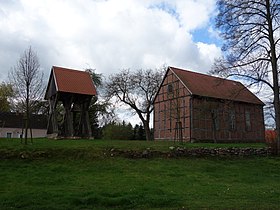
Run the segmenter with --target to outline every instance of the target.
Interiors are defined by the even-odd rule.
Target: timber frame
[[[88,138],[92,136],[89,119],[89,114],[88,112],[91,100],[94,95],[96,95],[96,91],[89,73],[85,72],[62,68],[60,67],[52,67],[51,73],[45,97],[49,103],[49,111],[47,131],[47,135],[52,138]]]
[[[189,142],[264,142],[264,125],[263,102],[260,100],[243,85],[239,82],[211,76],[169,66],[153,102],[154,106],[154,136],[155,140],[169,140]]]

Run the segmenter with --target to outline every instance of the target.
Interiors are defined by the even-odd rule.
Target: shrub
[[[277,138],[276,133],[276,131],[274,130],[266,130],[265,133],[265,139],[266,143],[271,144],[276,142],[276,136]]]

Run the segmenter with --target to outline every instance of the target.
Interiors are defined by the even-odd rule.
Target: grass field
[[[34,142],[31,146],[30,143],[26,145],[20,143],[20,139],[0,139],[0,149],[32,150],[41,149],[88,149],[98,151],[110,148],[125,149],[142,150],[140,149],[150,148],[155,150],[164,151],[168,151],[170,146],[176,146],[193,148],[194,147],[209,147],[213,148],[224,147],[264,147],[267,145],[260,143],[253,143],[247,144],[249,143],[239,144],[227,144],[199,143],[182,143],[170,141],[142,141],[110,140],[56,140],[46,139],[33,139]]]
[[[96,141],[81,140],[71,141],[35,140],[34,145],[22,145],[16,140],[0,140],[0,151],[44,151],[53,150],[62,154],[60,155],[36,159],[22,159],[16,158],[0,160],[0,209],[130,209],[280,209],[280,157],[261,157],[225,159],[217,158],[184,158],[172,159],[164,158],[142,159],[132,159],[117,157],[110,157],[98,156],[107,148],[134,149],[142,149],[147,147],[163,151],[175,144],[171,142],[160,142]],[[90,157],[84,156],[73,158],[69,157],[78,150],[91,150],[95,155]],[[198,147],[207,145],[192,144],[183,146]],[[249,145],[257,148],[265,145]],[[226,145],[215,145],[219,147],[226,147]],[[238,147],[247,146],[239,144]]]

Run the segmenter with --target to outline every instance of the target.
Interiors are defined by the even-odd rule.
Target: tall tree
[[[27,144],[28,133],[28,129],[30,129],[31,141],[32,139],[32,132],[30,124],[30,118],[32,113],[32,109],[35,104],[42,98],[44,90],[43,87],[43,74],[40,70],[40,66],[39,61],[37,54],[33,51],[31,47],[24,51],[24,52],[19,59],[17,63],[12,69],[9,75],[10,80],[16,93],[16,97],[17,103],[21,105],[22,107],[21,111],[25,113],[25,144]]]
[[[10,99],[14,96],[14,92],[12,88],[12,86],[11,84],[7,84],[3,82],[0,85],[0,111],[3,112],[7,112],[11,111],[11,105],[9,99]]]
[[[279,89],[279,72],[280,42],[280,4],[279,0],[218,0],[217,4],[219,11],[216,20],[216,25],[220,31],[225,42],[222,49],[224,52],[224,57],[216,61],[212,73],[216,73],[225,76],[230,76],[241,77],[249,83],[249,85],[257,85],[262,88],[264,83],[269,88],[273,94],[273,103],[275,115],[275,122],[277,134],[277,142],[278,154],[280,151],[280,138],[279,134],[280,128],[280,112]]]
[[[152,138],[149,124],[150,122],[151,114],[154,108],[153,105],[153,100],[159,88],[160,84],[162,80],[163,72],[161,69],[156,71],[150,69],[144,70],[141,69],[133,72],[127,69],[125,69],[118,73],[109,76],[109,79],[106,84],[106,94],[109,99],[115,96],[118,102],[121,102],[127,105],[133,113],[133,114],[137,114],[143,124],[147,140],[151,140]]]
[[[103,139],[110,139],[127,140],[132,140],[133,138],[133,128],[131,124],[124,121],[122,123],[114,122],[112,122],[108,124],[103,127]]]
[[[89,108],[89,115],[91,128],[93,137],[96,138],[100,138],[101,136],[101,131],[100,124],[106,124],[111,122],[115,120],[115,116],[114,109],[111,103],[107,100],[103,100],[104,97],[102,97],[103,89],[103,78],[102,74],[100,74],[96,73],[95,69],[88,68],[84,71],[88,72],[91,76],[93,82],[97,90],[97,96],[94,96],[92,100],[91,101]]]

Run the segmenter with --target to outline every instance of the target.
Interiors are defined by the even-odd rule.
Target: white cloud
[[[164,64],[202,71],[208,71],[213,61],[213,55],[219,55],[217,47],[212,44],[194,43],[191,33],[192,30],[205,26],[215,8],[215,0],[206,1],[202,0],[173,0],[168,1],[152,0],[110,0],[106,1],[88,0],[81,1],[49,0],[40,1],[34,0],[0,2],[0,36],[1,40],[0,61],[2,68],[0,76],[0,80],[3,80],[8,71],[16,62],[22,52],[30,45],[37,51],[42,67],[47,75],[52,64],[81,69],[90,66],[97,69],[97,71],[106,74],[117,71],[123,68],[151,68],[158,67]],[[206,49],[210,56],[205,55]]]
[[[42,69],[48,79],[51,66],[55,65],[78,69],[83,69],[89,67],[96,68],[98,73],[106,75],[116,72],[120,69],[127,68],[135,69],[142,68],[157,68],[164,64],[202,72],[209,71],[215,57],[220,55],[220,49],[213,43],[195,43],[192,34],[194,30],[201,28],[208,27],[209,20],[215,9],[215,0],[96,0],[74,0],[70,1],[64,0],[18,0],[16,1],[0,1],[0,8],[0,81],[5,80],[8,72],[16,63],[23,51],[31,45],[38,55]]]
[[[199,51],[200,59],[201,60],[199,63],[201,68],[203,68],[204,66],[205,70],[203,71],[209,71],[209,63],[213,63],[214,59],[221,56],[222,54],[221,49],[214,44],[207,44],[200,42],[198,42],[197,45]]]
[[[210,15],[214,12],[215,6],[215,1],[208,1],[202,0],[190,1],[180,0],[182,1],[177,1],[177,8],[181,18],[180,18],[183,25],[188,31],[196,29],[196,28],[204,26],[208,22],[210,17],[208,16]]]

